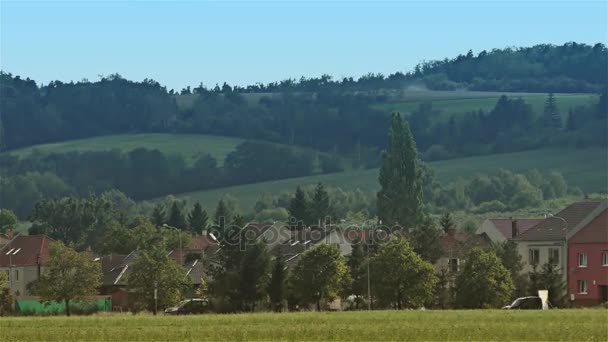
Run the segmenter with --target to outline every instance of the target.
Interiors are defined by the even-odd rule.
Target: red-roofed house
[[[592,200],[586,200],[571,204],[553,216],[550,216],[525,232],[512,239],[518,246],[518,251],[522,258],[524,264],[523,273],[530,273],[533,269],[534,265],[541,266],[550,262],[560,269],[565,282],[567,280],[568,270],[567,268],[568,244],[569,237],[574,235],[586,226],[608,207],[608,201]]]
[[[48,245],[52,240],[45,235],[32,235],[30,236],[18,235],[0,249],[0,272],[6,272],[9,278],[9,293],[17,295],[28,295],[27,289],[27,285],[31,282],[39,279],[40,275],[49,259]]]
[[[596,305],[601,303],[608,302],[608,209],[604,209],[598,216],[575,233],[568,237],[568,275],[567,279],[569,298],[575,306],[583,306]]]
[[[486,219],[478,229],[476,234],[480,234],[484,233],[495,243],[500,243],[510,239],[520,234],[524,233],[535,225],[544,220],[542,219]]]

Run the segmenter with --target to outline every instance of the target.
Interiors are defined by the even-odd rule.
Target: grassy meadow
[[[497,340],[538,341],[570,340],[575,341],[606,341],[608,337],[608,311],[601,309],[575,310],[523,311],[480,310],[460,311],[389,311],[316,313],[312,312],[275,314],[271,313],[183,316],[178,317],[119,314],[79,317],[46,317],[42,318],[22,317],[0,318],[0,341],[165,341],[169,340],[210,341],[269,341],[273,340],[310,341],[381,341],[414,340],[493,341]]]
[[[115,149],[126,152],[142,147],[150,149],[157,149],[164,153],[171,154],[182,154],[187,160],[191,160],[202,154],[210,154],[221,163],[227,154],[234,150],[237,145],[244,141],[243,139],[220,136],[189,134],[175,134],[151,133],[149,134],[135,134],[102,136],[91,138],[39,145],[3,152],[21,156],[26,156],[32,153],[50,154],[53,153],[62,153],[78,151],[107,151]]]
[[[544,149],[513,153],[489,155],[438,161],[429,163],[438,181],[445,184],[460,178],[468,178],[478,174],[493,174],[502,168],[522,172],[535,168],[543,172],[554,170],[561,172],[570,186],[577,186],[588,192],[606,192],[607,186],[607,180],[605,172],[608,168],[608,162],[606,156],[606,150],[601,148],[590,148],[586,149]],[[339,187],[351,190],[358,188],[364,191],[375,191],[378,187],[378,168],[367,170],[354,170],[337,173],[296,178],[236,186],[204,191],[180,194],[176,197],[190,201],[200,201],[205,207],[214,208],[220,197],[227,195],[237,198],[241,209],[247,212],[252,210],[256,200],[264,193],[278,194],[284,191],[293,192],[297,186],[322,182],[327,185]]]

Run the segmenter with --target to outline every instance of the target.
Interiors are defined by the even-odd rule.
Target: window
[[[530,249],[529,252],[529,264],[532,265],[537,265],[539,262],[539,250],[537,249]]]
[[[604,266],[608,266],[608,251],[604,251],[602,255],[603,260],[602,261],[602,265]]]
[[[559,249],[557,248],[550,248],[549,251],[549,262],[554,265],[558,265],[559,263]]]
[[[579,280],[578,283],[578,287],[579,291],[578,292],[582,294],[586,294],[588,290],[587,283],[587,281],[585,280]]]
[[[458,272],[459,268],[459,260],[456,258],[450,258],[448,262],[449,270],[449,271],[454,273]]]
[[[19,272],[20,271],[16,270],[14,272],[14,277],[15,279],[13,280],[18,281],[19,281]]]
[[[587,254],[583,252],[578,254],[578,266],[581,267],[587,267]]]

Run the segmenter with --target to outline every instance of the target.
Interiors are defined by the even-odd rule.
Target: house
[[[39,279],[41,274],[49,260],[49,244],[52,240],[47,235],[32,235],[28,236],[22,235],[18,235],[0,248],[0,272],[4,272],[8,275],[9,291],[11,294],[16,296],[31,295],[27,289],[28,284]]]
[[[501,243],[510,239],[520,234],[524,233],[531,228],[542,221],[544,219],[499,219],[493,218],[495,219],[486,219],[481,225],[476,232],[476,234],[486,234],[489,239],[494,243]]]
[[[579,230],[568,235],[567,285],[569,298],[573,305],[578,306],[588,306],[608,302],[608,209],[604,209],[600,214]]]
[[[1,248],[9,242],[12,238],[12,233],[7,234],[0,233],[0,248]],[[8,235],[10,234],[10,236]]]
[[[454,275],[460,270],[464,262],[466,254],[472,249],[476,247],[485,249],[490,248],[492,243],[489,237],[484,233],[473,235],[452,229],[442,235],[440,240],[440,244],[443,252],[441,257],[435,262],[434,267],[437,272],[445,272]]]
[[[518,246],[518,251],[522,258],[524,266],[522,272],[527,273],[533,271],[535,265],[539,267],[545,264],[551,262],[561,271],[565,282],[568,273],[566,259],[568,246],[567,239],[592,221],[607,207],[608,201],[590,200],[586,200],[571,204],[567,207],[553,216],[548,217],[525,232],[511,239],[516,242]]]

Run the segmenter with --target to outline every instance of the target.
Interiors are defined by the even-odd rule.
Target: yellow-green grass
[[[0,340],[7,341],[223,341],[393,341],[401,340],[432,341],[448,340],[457,341],[564,341],[606,341],[608,337],[608,311],[601,309],[574,309],[568,310],[528,311],[475,310],[463,311],[395,311],[304,313],[266,313],[221,315],[215,314],[192,316],[160,316],[119,314],[82,317],[52,317],[42,318],[24,317],[0,318]]]
[[[445,184],[461,178],[470,178],[477,174],[495,174],[500,168],[521,172],[536,168],[543,172],[558,171],[565,177],[569,185],[578,187],[587,192],[598,192],[607,193],[607,183],[606,170],[608,169],[607,150],[603,148],[589,148],[587,149],[545,149],[513,153],[471,157],[432,162],[430,164],[439,182]],[[327,185],[340,187],[346,190],[353,190],[358,188],[364,191],[374,191],[378,189],[378,168],[368,170],[354,170],[330,174],[296,178],[229,187],[211,190],[180,194],[176,196],[190,202],[199,201],[208,208],[213,208],[221,197],[228,195],[238,199],[240,208],[246,212],[251,211],[256,201],[261,195],[266,193],[275,195],[285,192],[293,192],[298,185],[304,185],[322,182]]]
[[[481,109],[488,111],[494,107],[501,93],[489,93],[485,94],[476,91],[473,95],[467,97],[466,93],[461,93],[451,95],[447,91],[440,94],[432,95],[425,97],[421,95],[417,97],[415,96],[406,97],[404,101],[386,103],[376,107],[389,113],[396,111],[403,113],[412,113],[422,102],[431,102],[434,109],[441,110],[441,114],[440,119],[446,119],[451,116]],[[569,109],[585,105],[589,105],[597,103],[598,99],[596,95],[590,94],[555,94],[557,106],[565,120],[567,116]],[[547,96],[546,94],[506,93],[504,94],[511,97],[520,97],[527,103],[531,105],[534,112],[538,115],[542,113]]]
[[[221,163],[227,154],[234,150],[236,146],[244,141],[243,139],[220,136],[188,134],[170,134],[154,133],[152,134],[134,134],[102,136],[84,139],[37,145],[20,149],[4,152],[21,156],[27,156],[33,152],[45,154],[73,152],[74,151],[108,151],[113,149],[117,149],[123,151],[130,151],[141,147],[151,149],[157,149],[164,153],[171,154],[182,154],[188,161],[202,154],[210,154]]]

